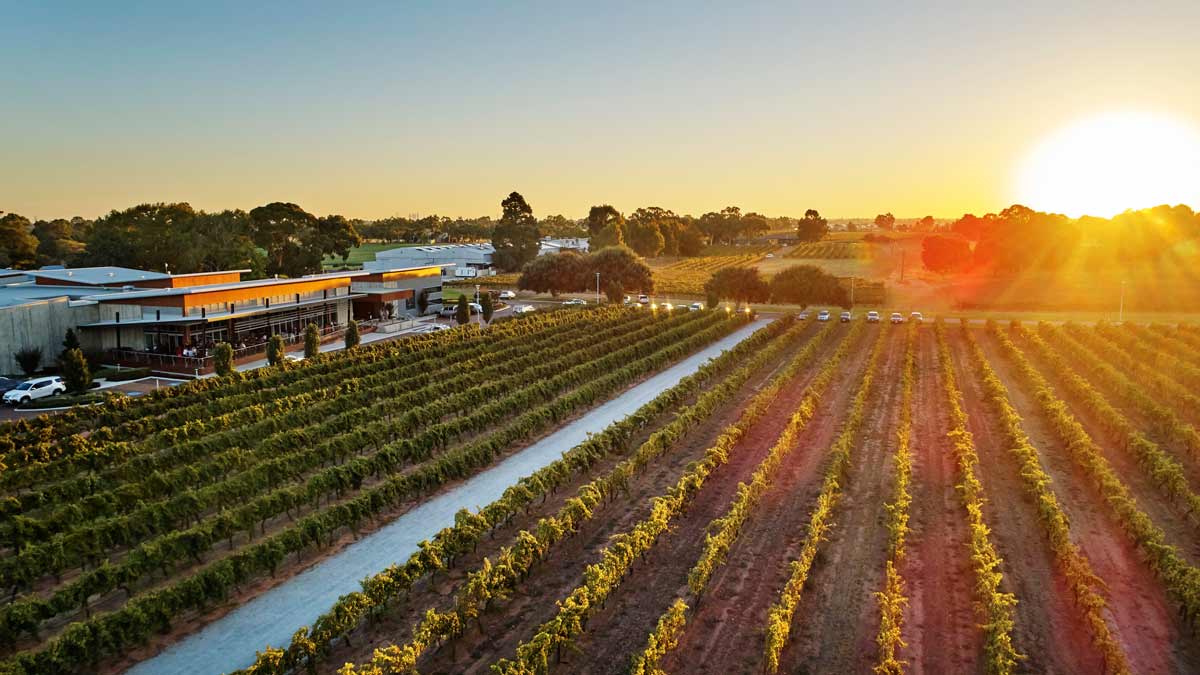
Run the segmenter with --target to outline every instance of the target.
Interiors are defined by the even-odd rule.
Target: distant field
[[[326,256],[322,261],[323,270],[355,269],[360,268],[366,262],[375,260],[376,254],[381,251],[397,248],[417,246],[422,244],[398,243],[367,243],[350,250],[348,258],[344,260],[339,256]]]

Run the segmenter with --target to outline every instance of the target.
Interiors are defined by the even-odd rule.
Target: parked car
[[[498,297],[503,300],[508,300],[517,298],[516,292],[511,290],[504,290],[499,293]]]
[[[4,394],[3,401],[7,404],[14,405],[21,405],[30,401],[60,394],[66,392],[66,387],[61,377],[57,376],[51,376],[26,380]]]
[[[699,311],[704,309],[703,303],[699,302],[695,302],[688,306],[688,311]]]
[[[910,319],[914,322],[919,323],[923,322],[923,316],[921,312],[912,312],[910,315]]]
[[[445,304],[443,308],[439,313],[441,317],[448,318],[454,318],[457,313],[457,302],[453,303]],[[478,303],[472,302],[468,304],[469,310],[471,314],[478,314],[482,313],[482,306]]]
[[[817,316],[817,321],[825,322],[829,321],[831,315],[829,310],[820,310]]]
[[[658,306],[666,311],[670,311],[674,309],[674,305],[672,303],[667,302],[662,304]]]
[[[774,253],[767,253],[765,256],[765,258],[773,258],[775,257]]]
[[[867,323],[879,323],[881,319],[879,312],[875,311],[868,311],[866,318]]]
[[[527,304],[528,305],[521,305],[514,308],[514,314],[522,314],[531,313],[536,311],[535,307]]]
[[[898,312],[893,312],[890,316],[890,322],[893,324],[901,324],[905,322],[904,318],[902,314]]]
[[[849,311],[843,311],[840,316],[840,321],[843,323],[850,322],[853,318],[853,314]]]
[[[797,316],[797,319],[801,321],[807,321],[809,318],[809,312],[805,311],[801,311]]]
[[[284,358],[288,361],[295,362],[301,362],[305,360],[304,354],[294,353],[287,353]]]
[[[640,294],[638,298],[637,302],[643,305],[650,304],[650,297],[644,294]]]
[[[581,299],[577,298],[573,298],[563,302],[562,301],[562,305],[567,306],[581,306],[587,304],[586,300]]]

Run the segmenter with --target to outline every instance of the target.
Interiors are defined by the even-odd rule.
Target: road
[[[477,509],[499,498],[509,485],[558,459],[561,454],[616,421],[626,417],[714,357],[737,344],[768,322],[761,318],[594,409],[545,438],[448,491],[426,501],[383,528],[363,538],[338,553],[245,604],[128,671],[131,675],[187,675],[228,672],[251,665],[258,650],[267,645],[286,646],[295,630],[312,622],[341,596],[360,589],[359,580],[407,558],[416,550],[419,542],[454,524],[454,514],[462,508]]]

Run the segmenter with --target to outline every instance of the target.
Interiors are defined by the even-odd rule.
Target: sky
[[[186,201],[201,209],[249,208],[273,201],[294,201],[313,213],[365,218],[434,213],[451,216],[498,215],[504,195],[519,190],[539,215],[583,216],[592,204],[612,204],[624,212],[652,204],[695,215],[732,205],[770,215],[800,215],[810,207],[832,217],[869,217],[887,210],[902,217],[994,212],[1018,200],[1021,161],[1047,136],[1081,118],[1117,107],[1162,112],[1187,125],[1200,126],[1200,2],[1001,3],[964,1],[940,3],[604,3],[42,2],[0,2],[0,209],[35,218],[94,216],[143,202]]]

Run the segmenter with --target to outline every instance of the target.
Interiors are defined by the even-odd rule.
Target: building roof
[[[169,278],[170,274],[113,266],[28,271],[28,276],[75,284],[97,286],[126,284],[131,282],[144,280]]]
[[[0,285],[0,307],[12,307],[55,298],[64,297],[71,299],[77,299],[96,292],[96,287],[80,287],[59,285],[39,286],[29,282],[17,284]]]

